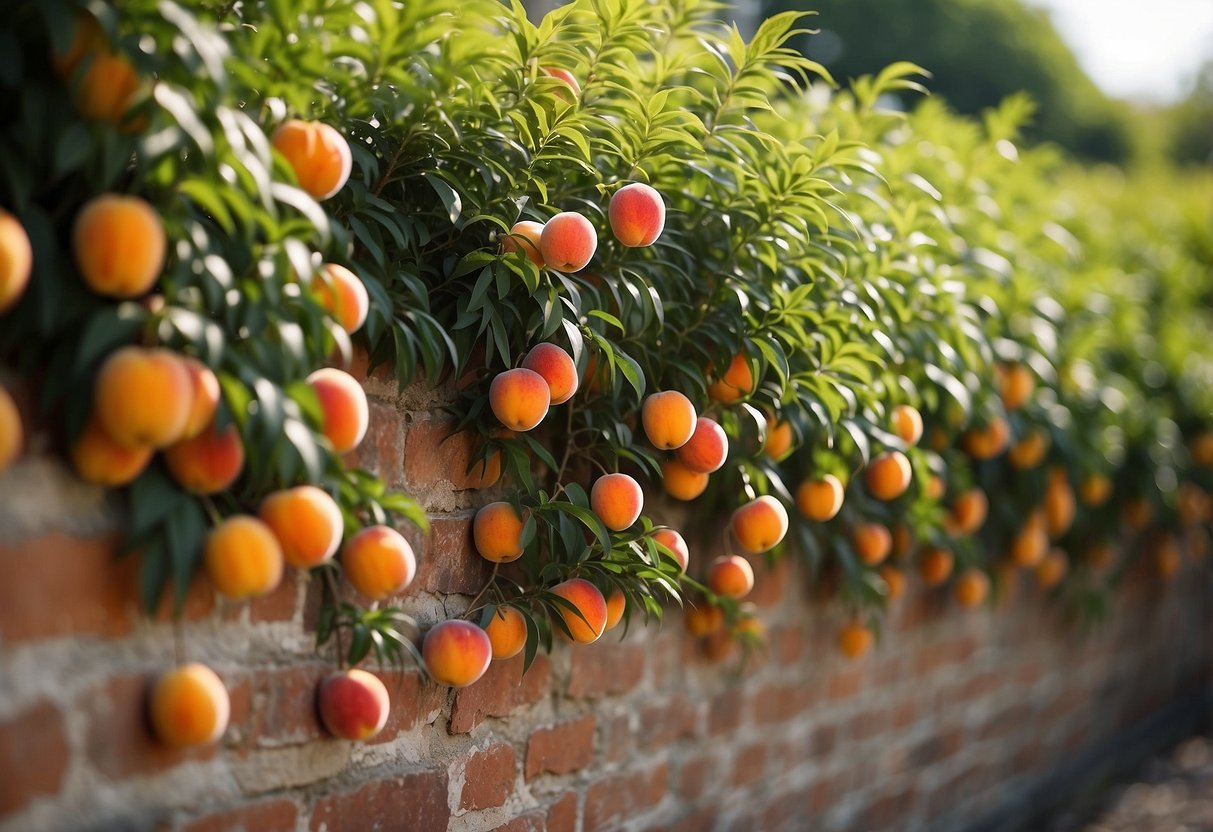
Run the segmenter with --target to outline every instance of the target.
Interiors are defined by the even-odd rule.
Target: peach
[[[863,656],[872,649],[874,642],[874,636],[871,629],[856,620],[845,625],[839,633],[838,642],[839,648],[846,657],[853,659]]]
[[[382,681],[371,673],[357,668],[331,673],[321,682],[317,691],[317,708],[321,721],[329,732],[339,739],[359,741],[370,739],[379,733],[385,725],[390,711],[390,700],[388,692]]]
[[[653,532],[652,538],[655,542],[665,547],[679,564],[681,571],[685,572],[689,564],[689,549],[682,535],[673,529],[663,528]]]
[[[756,386],[749,360],[744,353],[738,353],[732,359],[723,376],[709,385],[708,390],[709,397],[714,401],[725,404],[731,404],[752,393]]]
[[[665,205],[660,193],[650,186],[642,183],[633,183],[618,189],[610,200],[608,214],[612,231],[619,242],[628,247],[649,247],[663,232],[665,221]]]
[[[209,428],[194,438],[171,445],[165,452],[165,461],[171,475],[183,488],[192,493],[202,495],[214,494],[227,489],[234,483],[243,469],[245,456],[243,443],[239,432],[234,424],[229,424],[220,432],[213,423]]]
[[[335,263],[327,263],[322,266],[314,277],[310,287],[312,295],[317,301],[347,333],[354,333],[363,326],[369,313],[369,296],[365,285],[359,277],[346,267]]]
[[[24,431],[19,411],[11,395],[4,387],[0,386],[0,473],[8,468],[19,455],[24,442]]]
[[[759,616],[757,605],[747,602],[739,605],[738,617],[735,622],[733,631],[738,637],[761,641],[766,637],[766,626]]]
[[[620,473],[611,473],[603,476],[596,480],[591,489],[590,500],[591,508],[609,529],[616,531],[627,529],[635,523],[643,509],[643,492],[636,480],[628,475]]]
[[[163,744],[173,747],[185,747],[207,745],[217,742],[226,730],[230,714],[230,701],[227,690],[218,675],[206,665],[191,663],[180,666],[161,674],[153,684],[149,697],[149,716],[153,731]]]
[[[1048,434],[1040,429],[1032,429],[1028,434],[1013,445],[1008,453],[1008,460],[1013,467],[1019,470],[1028,470],[1034,468],[1042,462],[1049,449],[1050,443]]]
[[[306,380],[316,394],[322,413],[322,432],[332,445],[335,452],[342,454],[352,450],[360,444],[366,433],[369,423],[369,407],[364,390],[350,374],[336,368],[321,368],[309,375]]]
[[[853,547],[859,560],[866,565],[873,566],[880,564],[888,557],[892,547],[892,535],[888,528],[882,524],[871,522],[863,522],[855,525],[851,535]]]
[[[161,274],[166,254],[166,236],[160,217],[152,206],[139,197],[114,194],[104,194],[89,200],[77,216],[72,231],[72,250],[83,281],[94,293],[113,298],[134,298],[149,292]]]
[[[1076,505],[1073,491],[1069,483],[1065,469],[1054,469],[1050,474],[1050,478],[1045,493],[1045,512],[1048,536],[1055,539],[1063,535],[1072,525],[1076,511]]]
[[[545,261],[539,247],[544,224],[534,221],[525,220],[515,223],[511,228],[508,236],[502,236],[500,245],[501,253],[506,254],[521,250],[526,256],[537,268],[541,269],[545,268]]]
[[[550,405],[559,405],[568,401],[577,391],[579,383],[576,367],[572,357],[564,350],[554,344],[544,342],[534,346],[523,360],[521,367],[539,374],[547,383],[549,390]]]
[[[1038,587],[1043,590],[1048,590],[1057,586],[1065,576],[1068,571],[1068,559],[1064,551],[1060,549],[1054,549],[1035,567],[1035,577]]]
[[[959,535],[968,535],[977,532],[987,519],[989,504],[986,495],[980,488],[974,487],[959,495],[952,504],[946,524],[951,533]]]
[[[352,169],[352,158],[348,142],[338,130],[328,124],[291,119],[284,122],[275,130],[271,138],[272,147],[285,157],[295,176],[299,187],[314,198],[321,201],[332,197],[346,184]]]
[[[865,481],[870,493],[879,500],[886,501],[895,499],[903,494],[908,487],[912,476],[912,470],[909,461],[901,451],[888,451],[871,460],[865,471]]]
[[[967,609],[972,609],[982,604],[988,596],[991,582],[985,572],[975,568],[968,568],[957,579],[953,587],[953,593],[956,600],[961,606]]]
[[[491,645],[492,658],[497,661],[511,658],[521,652],[525,645],[527,636],[527,629],[524,617],[518,609],[508,606],[498,606],[485,629]]]
[[[347,579],[354,588],[367,597],[376,600],[382,600],[407,588],[415,576],[417,569],[416,559],[411,545],[398,531],[386,525],[374,525],[358,531],[342,546],[340,558]]]
[[[894,432],[909,446],[915,446],[919,441],[923,433],[923,421],[920,413],[916,408],[903,404],[894,407],[891,413],[891,421]]]
[[[487,633],[478,626],[468,621],[455,619],[441,622],[428,631],[422,642],[422,655],[426,670],[430,677],[440,684],[456,688],[466,687],[481,678],[486,671],[493,657],[492,643]]]
[[[545,75],[556,79],[562,82],[569,87],[573,98],[579,98],[581,94],[581,89],[578,81],[574,75],[568,70],[563,68],[543,67],[539,71]],[[562,97],[567,98],[567,94],[562,93]]]
[[[1044,527],[1033,523],[1029,523],[1017,533],[1012,540],[1010,552],[1012,561],[1018,566],[1028,568],[1037,566],[1044,557],[1048,549],[1049,539]]]
[[[89,419],[80,435],[72,445],[71,458],[76,473],[84,481],[109,487],[116,487],[130,483],[140,475],[152,458],[154,451],[150,447],[126,448],[116,443],[94,417]]]
[[[1084,504],[1093,507],[1102,505],[1110,498],[1114,485],[1109,477],[1099,474],[1092,474],[1082,480],[1079,487],[1079,497]]]
[[[595,229],[588,219],[576,212],[561,212],[552,217],[544,226],[540,238],[540,249],[542,257],[548,267],[560,272],[575,272],[583,268],[590,262],[597,248],[597,237]]]
[[[719,556],[712,564],[708,576],[707,584],[714,593],[723,597],[737,599],[744,597],[754,588],[754,574],[751,564],[743,557],[736,555]]]
[[[310,568],[331,559],[335,554],[343,536],[343,520],[340,508],[329,494],[312,485],[302,485],[270,493],[264,498],[257,514],[272,530],[282,546],[283,555],[287,563],[297,568]]]
[[[895,601],[904,594],[906,586],[906,577],[904,572],[891,564],[885,564],[878,569],[878,573],[885,582],[887,587],[886,596],[887,601]]]
[[[1205,430],[1191,437],[1189,444],[1189,452],[1193,463],[1200,467],[1213,467],[1213,430]]]
[[[202,433],[213,421],[221,396],[220,384],[214,372],[204,364],[195,358],[183,356],[181,359],[189,375],[193,394],[186,425],[178,439],[183,440],[191,439]]]
[[[700,416],[696,421],[694,430],[688,441],[676,450],[675,457],[681,464],[693,472],[707,474],[719,470],[727,458],[729,446],[728,438],[722,427],[714,420],[708,417]]]
[[[698,637],[708,636],[720,631],[724,624],[724,614],[720,607],[709,604],[705,601],[702,605],[693,605],[686,608],[684,621],[687,631],[692,635]]]
[[[790,450],[794,441],[794,433],[791,423],[775,419],[769,416],[766,421],[767,427],[767,432],[763,450],[770,459],[777,461],[783,458]]]
[[[795,494],[796,505],[803,516],[810,520],[824,522],[836,516],[840,510],[844,499],[844,489],[840,480],[832,474],[827,474],[818,479],[809,479],[801,483]]]
[[[954,561],[954,556],[950,551],[936,547],[930,547],[923,551],[919,564],[920,574],[925,584],[929,587],[937,586],[945,582],[952,572]]]
[[[17,303],[26,288],[31,274],[33,257],[31,244],[23,225],[12,215],[0,209],[0,313],[5,312]]]
[[[600,590],[588,581],[580,578],[575,578],[563,582],[553,587],[550,592],[573,605],[578,612],[575,612],[563,604],[559,605],[559,615],[573,640],[578,643],[587,644],[596,641],[605,631],[608,614],[607,603]]]
[[[218,591],[229,598],[240,599],[264,595],[276,588],[281,581],[284,561],[281,545],[269,526],[257,518],[246,515],[235,515],[224,520],[207,535],[204,545],[204,560],[208,574]]]
[[[966,432],[962,438],[963,447],[970,456],[978,460],[992,459],[1004,451],[1008,443],[1010,431],[1007,421],[1001,417],[996,417],[983,428],[975,428]]]
[[[767,551],[782,541],[788,529],[789,519],[785,507],[773,496],[763,495],[736,509],[732,516],[730,526],[734,537],[743,550],[751,554],[758,554]]]
[[[618,625],[622,618],[626,605],[626,596],[620,589],[614,589],[606,600],[607,616],[604,631],[609,631]]]
[[[1174,576],[1182,564],[1182,554],[1177,540],[1174,535],[1164,534],[1154,540],[1151,553],[1155,568],[1160,578],[1167,581]],[[1054,550],[1062,556],[1064,564],[1064,554],[1058,550]],[[1040,576],[1038,572],[1038,581]]]
[[[1035,389],[1035,378],[1029,369],[1021,363],[1001,364],[996,369],[996,375],[1001,399],[1008,411],[1014,411],[1024,406],[1030,399]]]
[[[105,120],[118,125],[131,106],[140,86],[140,80],[134,67],[125,56],[111,50],[104,33],[97,21],[92,15],[81,13],[77,15],[72,42],[67,53],[52,55],[52,60],[61,77],[75,83],[73,98],[78,110],[87,118]],[[84,68],[80,77],[75,79],[76,72],[83,64]]]
[[[520,432],[529,431],[540,423],[547,414],[551,397],[551,388],[544,376],[528,368],[522,367],[499,373],[490,384],[489,399],[490,407],[499,421],[509,429]]]
[[[942,477],[933,473],[929,478],[925,490],[925,496],[928,500],[937,501],[941,499],[946,492],[946,485]]]
[[[645,432],[651,444],[662,450],[674,450],[686,444],[693,434],[697,426],[697,418],[693,405],[685,395],[677,391],[670,390],[656,393],[647,397],[642,407],[642,420]]]
[[[479,509],[473,521],[473,538],[476,549],[486,560],[497,563],[511,562],[521,557],[524,548],[521,541],[521,537],[525,524],[525,518],[519,515],[511,503],[503,501],[497,501],[486,505]]]
[[[127,448],[165,447],[177,441],[188,421],[192,400],[192,388],[189,373],[179,356],[165,349],[127,346],[114,351],[100,367],[95,384],[93,398],[93,413],[106,432],[117,444]]]
[[[676,499],[686,501],[692,500],[701,495],[709,483],[709,474],[692,470],[677,459],[670,459],[662,462],[661,467],[663,478],[663,487],[668,494]]]

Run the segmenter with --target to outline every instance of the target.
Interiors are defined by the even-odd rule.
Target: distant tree
[[[1172,157],[1179,162],[1213,164],[1213,60],[1209,60],[1198,72],[1189,95],[1172,110],[1172,129],[1169,150]]]

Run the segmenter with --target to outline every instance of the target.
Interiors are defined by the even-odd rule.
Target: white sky
[[[1110,95],[1156,101],[1176,100],[1186,91],[1188,81],[1205,60],[1213,57],[1213,0],[1029,0],[1035,5],[1049,9],[1059,30],[1075,51],[1081,64],[1090,76]]]

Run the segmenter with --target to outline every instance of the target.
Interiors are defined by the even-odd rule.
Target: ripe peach
[[[544,226],[540,238],[540,252],[548,267],[561,272],[575,272],[583,268],[590,262],[597,248],[597,236],[593,225],[581,214],[574,212],[561,212],[552,217]]]
[[[114,442],[94,416],[86,424],[84,429],[71,448],[71,457],[76,474],[84,481],[109,487],[116,487],[130,483],[140,475],[152,458],[154,451],[151,447],[135,448],[126,448]]]
[[[1049,483],[1045,493],[1045,507],[1048,533],[1051,538],[1058,538],[1068,531],[1074,520],[1076,509],[1075,498],[1064,468],[1051,471]]]
[[[500,422],[510,429],[519,432],[528,431],[538,425],[547,414],[551,397],[551,388],[544,376],[530,369],[522,367],[499,373],[490,384],[489,399],[491,409]]]
[[[1047,552],[1049,541],[1046,529],[1041,525],[1030,523],[1019,531],[1012,541],[1010,550],[1011,558],[1016,565],[1027,568],[1034,567],[1039,564]]]
[[[534,346],[523,360],[521,367],[539,374],[545,381],[549,388],[550,405],[555,406],[566,402],[577,392],[579,381],[575,364],[571,356],[564,350],[554,344],[543,342]]]
[[[928,480],[925,490],[925,496],[928,500],[937,501],[943,497],[946,492],[946,485],[944,479],[936,474],[931,474]]]
[[[539,70],[544,75],[558,79],[568,86],[571,91],[573,99],[579,98],[581,94],[581,89],[576,77],[568,70],[563,68],[543,67]],[[567,94],[562,93],[562,97],[567,98]]]
[[[0,313],[4,312],[16,304],[27,286],[32,268],[32,246],[23,225],[12,215],[0,210]]]
[[[1008,453],[1008,460],[1013,467],[1019,470],[1028,470],[1034,468],[1042,462],[1049,449],[1050,443],[1047,433],[1039,429],[1033,429],[1013,446]]]
[[[204,546],[204,559],[207,571],[216,588],[222,594],[235,600],[264,595],[277,587],[281,580],[283,569],[283,555],[281,546],[270,527],[257,518],[246,515],[235,515],[224,520],[207,535]]]
[[[1152,543],[1152,549],[1151,553],[1155,567],[1160,578],[1167,580],[1173,577],[1182,564],[1182,555],[1178,541],[1174,535],[1164,534],[1156,538]]]
[[[209,428],[194,438],[171,445],[165,452],[165,462],[173,478],[188,491],[202,495],[214,494],[229,488],[235,481],[243,469],[245,455],[241,435],[234,424],[228,424],[220,433],[213,423]]]
[[[202,433],[212,422],[220,400],[221,394],[220,384],[214,372],[203,363],[194,358],[182,356],[182,361],[189,375],[192,393],[189,415],[179,440],[191,439]]]
[[[1200,467],[1213,467],[1213,430],[1205,430],[1191,437],[1189,444],[1189,452],[1193,463]]]
[[[635,479],[628,475],[619,473],[613,473],[600,477],[592,486],[590,497],[591,508],[610,530],[619,531],[629,528],[638,519],[643,508],[643,493],[640,486]]]
[[[861,562],[870,566],[875,566],[883,562],[889,555],[892,545],[892,535],[888,528],[881,524],[873,522],[861,522],[854,527],[851,535],[853,548]]]
[[[885,564],[878,569],[878,573],[885,582],[887,586],[886,599],[891,602],[896,600],[904,594],[906,586],[906,577],[902,570],[891,564]]]
[[[0,386],[0,472],[4,471],[16,459],[20,452],[24,441],[24,432],[19,412],[11,395],[4,387]]]
[[[975,459],[980,460],[992,459],[1002,453],[1007,445],[1010,433],[1007,421],[1001,417],[996,417],[983,428],[974,428],[966,432],[963,437],[962,443],[967,453]]]
[[[984,602],[988,595],[990,587],[989,577],[980,569],[968,568],[957,579],[953,587],[954,597],[961,606],[967,609],[975,608]]]
[[[760,640],[764,639],[766,634],[765,624],[759,616],[757,605],[747,602],[740,605],[738,615],[734,625],[733,631],[736,636]]]
[[[626,596],[620,589],[614,589],[606,601],[607,616],[604,631],[609,631],[619,624],[622,618],[626,605]]]
[[[86,118],[105,120],[119,125],[131,105],[140,85],[140,80],[131,62],[123,55],[111,50],[104,33],[93,15],[81,13],[77,15],[72,42],[67,53],[52,55],[52,60],[61,77],[75,83],[73,98],[78,109]],[[83,64],[83,74],[76,80],[76,71]]]
[[[518,609],[508,606],[498,606],[485,629],[491,645],[492,657],[495,661],[511,658],[521,652],[525,645],[527,634],[526,622],[522,614]]]
[[[511,562],[521,557],[524,548],[521,541],[521,537],[525,523],[525,518],[519,515],[511,503],[504,501],[498,501],[486,505],[479,509],[473,521],[473,539],[477,550],[486,560],[497,563]]]
[[[1035,576],[1038,587],[1043,590],[1052,589],[1060,583],[1068,571],[1068,558],[1063,550],[1054,548],[1036,567]]]
[[[923,551],[919,564],[921,577],[927,586],[932,587],[942,584],[951,574],[955,557],[948,550],[936,547],[931,547]]]
[[[332,558],[341,542],[343,533],[343,520],[340,508],[329,494],[314,486],[302,485],[274,492],[265,497],[259,508],[258,515],[271,529],[280,542],[286,562],[297,568],[310,568]]]
[[[704,637],[720,631],[724,624],[724,614],[720,607],[708,604],[706,601],[699,605],[688,606],[685,611],[684,625],[691,635],[698,637]]]
[[[652,394],[645,399],[642,409],[642,420],[646,435],[653,446],[662,450],[671,450],[679,448],[686,444],[693,434],[697,426],[697,418],[693,405],[685,395],[677,391],[670,390]]]
[[[328,124],[291,119],[284,122],[275,130],[271,138],[272,147],[283,155],[294,172],[299,187],[314,198],[321,201],[332,197],[346,184],[352,169],[352,158],[348,142],[338,130]]]
[[[756,386],[749,360],[744,353],[738,353],[732,359],[723,376],[709,385],[708,390],[709,397],[714,401],[726,404],[731,404],[752,393]]]
[[[224,684],[213,670],[199,663],[189,663],[165,672],[153,683],[149,698],[149,718],[155,734],[163,744],[173,747],[185,747],[212,744],[219,740],[226,730],[230,714],[230,700]]]
[[[342,547],[340,559],[346,576],[352,586],[368,598],[380,600],[406,589],[415,577],[417,567],[416,560],[412,547],[400,533],[387,525],[375,525],[363,529],[354,534]]]
[[[100,295],[117,298],[134,298],[147,293],[155,285],[163,267],[166,251],[166,237],[159,215],[153,207],[139,197],[114,194],[104,194],[90,200],[77,216],[73,226],[72,243],[73,254],[83,280],[90,289]]]
[[[521,250],[526,256],[537,268],[542,269],[546,266],[539,247],[544,224],[534,221],[524,220],[516,223],[510,228],[509,236],[501,237],[501,253],[506,254]]]
[[[165,349],[127,346],[114,351],[100,367],[94,387],[93,414],[115,443],[127,448],[164,447],[178,440],[189,418],[192,399],[192,388],[189,373],[179,356]]]
[[[1080,482],[1079,491],[1080,500],[1086,505],[1094,507],[1101,505],[1107,501],[1111,495],[1114,485],[1109,477],[1099,474],[1093,474],[1086,477]]]
[[[912,471],[909,461],[901,451],[888,451],[871,460],[865,472],[865,479],[869,492],[878,499],[885,501],[893,500],[902,495],[908,487],[912,476]]]
[[[335,263],[325,263],[314,276],[310,289],[313,296],[322,308],[326,310],[346,332],[353,334],[364,324],[369,312],[369,296],[363,281],[347,267]]]
[[[441,622],[428,631],[422,642],[422,655],[427,673],[438,683],[457,688],[465,687],[480,679],[488,668],[493,656],[492,644],[486,632],[475,624],[464,620],[453,619]]]
[[[796,504],[802,515],[811,520],[825,522],[836,516],[841,508],[844,497],[844,489],[840,480],[832,474],[827,474],[818,479],[809,479],[801,483],[795,494]]]
[[[379,678],[357,667],[331,673],[320,683],[317,693],[317,707],[321,720],[328,731],[337,738],[358,741],[370,739],[379,733],[386,723],[390,709],[390,700],[387,689]]]
[[[723,597],[738,599],[744,597],[752,590],[754,583],[754,575],[752,567],[746,559],[737,555],[720,556],[711,564],[707,583],[713,592]]]
[[[785,507],[774,496],[764,495],[736,509],[732,516],[730,526],[734,537],[742,549],[751,554],[758,554],[767,551],[782,541],[788,529],[789,520]]]
[[[838,644],[841,651],[846,657],[853,659],[858,658],[870,651],[874,643],[874,636],[871,630],[857,620],[853,620],[843,627],[839,634]]]
[[[1032,373],[1025,365],[1018,363],[998,365],[996,372],[999,387],[1000,395],[1007,410],[1011,411],[1019,409],[1029,401],[1035,389],[1035,379]]]
[[[893,430],[908,446],[915,446],[921,438],[923,431],[923,421],[920,413],[916,408],[903,404],[894,407],[891,413],[891,419]]]
[[[684,539],[680,533],[672,529],[662,528],[653,533],[652,537],[654,541],[667,548],[680,565],[681,569],[684,573],[689,564],[689,549]]]
[[[574,578],[563,582],[553,587],[551,592],[572,604],[580,614],[574,612],[561,604],[559,608],[559,614],[573,640],[578,643],[587,644],[596,641],[605,630],[608,614],[607,603],[600,590],[588,581],[580,578]]]
[[[709,483],[709,474],[692,470],[677,459],[662,461],[663,487],[668,494],[676,499],[686,501],[692,500],[701,495]]]
[[[953,503],[946,524],[949,531],[954,534],[965,535],[972,534],[979,530],[984,523],[988,514],[989,502],[983,490],[974,487],[959,495]]]
[[[701,416],[696,419],[694,431],[688,441],[676,450],[675,458],[693,472],[708,474],[720,469],[727,457],[729,445],[727,436],[722,427],[713,419]]]
[[[619,242],[628,247],[642,247],[651,245],[662,233],[665,221],[665,205],[660,193],[648,185],[641,183],[632,183],[616,191],[610,200],[608,212],[611,228]]]
[[[794,432],[790,422],[778,420],[767,416],[767,432],[763,450],[770,459],[778,461],[784,457],[792,447],[794,440]]]
[[[369,408],[364,390],[350,374],[336,368],[320,368],[307,377],[307,382],[315,392],[322,411],[322,432],[328,439],[337,453],[345,453],[357,447],[365,436],[369,423]]]

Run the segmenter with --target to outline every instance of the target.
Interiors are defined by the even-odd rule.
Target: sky
[[[1082,66],[1098,85],[1112,96],[1159,102],[1175,101],[1187,91],[1189,80],[1205,60],[1213,59],[1213,0],[1028,0],[1034,5],[1049,9],[1060,32],[1075,51]]]

